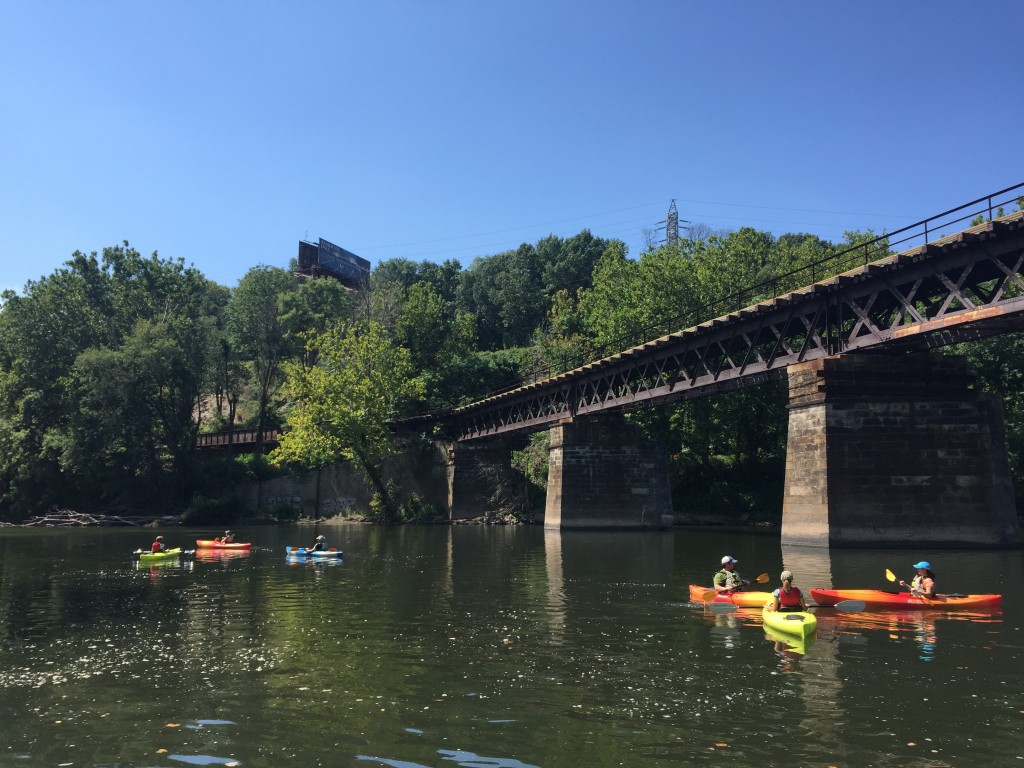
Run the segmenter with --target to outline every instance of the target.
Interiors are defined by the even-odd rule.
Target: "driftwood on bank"
[[[85,513],[68,510],[55,509],[44,515],[31,518],[20,525],[31,527],[93,527],[132,526],[137,527],[150,525],[161,519],[155,516],[129,516]]]

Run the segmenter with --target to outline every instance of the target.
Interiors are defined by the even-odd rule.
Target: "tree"
[[[286,270],[265,266],[257,266],[247,272],[233,293],[227,309],[227,330],[231,346],[250,362],[252,374],[256,384],[257,402],[257,452],[261,451],[263,433],[273,416],[268,409],[270,398],[283,381],[282,361],[294,351],[297,341],[288,335],[281,321],[282,296],[293,287],[294,279]]]
[[[167,480],[177,489],[187,486],[194,447],[194,427],[200,417],[211,370],[211,328],[224,293],[180,259],[162,259],[155,253],[145,258],[126,243],[88,255],[78,252],[54,275],[27,284],[22,295],[5,293],[0,325],[0,441],[5,446],[0,462],[0,503],[5,513],[16,517],[58,504],[92,506],[116,495],[103,489],[119,489],[120,496],[148,504],[180,499],[179,492],[168,493]],[[160,425],[154,427],[153,416],[130,410],[147,401],[160,386],[179,400],[179,407],[164,411]],[[158,458],[136,463],[124,458],[133,451],[153,443],[141,435],[161,433]],[[146,365],[155,374],[146,379],[141,370]]]
[[[79,406],[70,414],[70,425],[61,458],[66,471],[75,476],[84,496],[101,502],[139,506],[170,500],[181,506],[188,501],[195,445],[201,413],[198,405],[205,387],[205,377],[214,348],[215,332],[212,318],[178,318],[176,322],[142,319],[118,350],[102,346],[84,351],[76,360],[72,373],[74,393]]]
[[[473,380],[469,373],[468,367],[475,352],[476,335],[475,318],[463,312],[456,311],[454,305],[443,298],[429,282],[423,281],[409,287],[402,311],[395,324],[395,340],[409,351],[413,365],[424,379],[427,408],[440,408],[456,404],[462,396],[473,391]]]
[[[328,331],[313,338],[309,343],[316,351],[317,363],[311,369],[292,363],[287,365],[287,388],[292,404],[287,416],[287,428],[270,461],[316,467],[344,459],[352,461],[365,475],[375,490],[381,506],[383,520],[390,523],[396,519],[397,509],[392,494],[381,473],[383,460],[398,450],[388,425],[425,394],[423,383],[415,374],[409,351],[395,344],[380,325],[362,323]]]
[[[280,294],[280,320],[290,351],[301,352],[305,350],[307,339],[353,319],[356,309],[356,294],[334,279],[317,279],[303,281],[294,290]],[[308,355],[303,355],[303,361],[309,367],[316,361]]]

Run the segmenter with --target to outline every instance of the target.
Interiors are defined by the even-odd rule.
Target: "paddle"
[[[915,594],[913,588],[906,584],[905,582],[901,582],[902,585],[908,586],[911,596],[924,600],[929,601],[933,599],[923,595]],[[898,580],[894,573],[890,569],[886,569],[885,574],[886,579],[891,582],[897,582]]]

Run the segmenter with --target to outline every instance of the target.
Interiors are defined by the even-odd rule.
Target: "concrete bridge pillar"
[[[782,544],[818,546],[884,546],[1011,547],[1021,543],[1007,458],[1001,400],[973,388],[964,360],[925,352],[897,357],[854,355],[826,358],[789,368],[789,425],[782,530]]]
[[[502,502],[501,497],[507,495],[507,486],[515,483],[511,463],[511,446],[500,439],[476,442],[458,442],[451,446],[448,452],[448,500],[449,516],[450,520],[491,517]]]
[[[564,421],[550,429],[549,469],[544,524],[548,529],[591,528],[659,528],[671,525],[672,515],[667,453],[658,443],[643,436],[640,430],[618,415]]]

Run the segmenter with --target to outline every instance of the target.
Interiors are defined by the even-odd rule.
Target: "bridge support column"
[[[511,466],[511,447],[503,441],[494,440],[485,442],[460,442],[453,445],[448,454],[448,498],[449,516],[450,520],[490,517],[497,511],[507,493],[507,486],[515,483]]]
[[[616,414],[564,422],[550,429],[549,469],[544,524],[549,529],[585,528],[661,528],[672,524],[672,514],[667,453],[658,443],[643,436],[637,428]]]
[[[899,357],[867,356],[834,357],[793,366],[789,370],[789,425],[782,530],[782,544],[821,546],[908,546],[1011,547],[1021,543],[1006,450],[1001,400],[971,388],[966,363],[960,358],[923,353]]]

